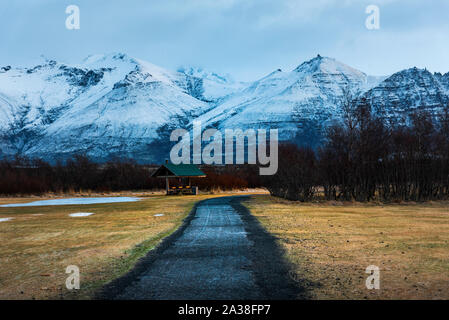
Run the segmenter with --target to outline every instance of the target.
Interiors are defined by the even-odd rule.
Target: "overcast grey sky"
[[[390,74],[405,68],[416,66],[444,73],[449,71],[449,0],[228,0],[129,0],[125,1],[95,0],[2,0],[0,6],[0,66],[6,65],[23,66],[38,62],[41,55],[68,63],[78,63],[89,54],[117,52],[122,52],[172,70],[182,65],[200,66],[219,72],[229,73],[237,79],[250,80],[259,78],[278,68],[289,70],[318,54],[333,57],[366,73],[376,75]],[[66,7],[72,3],[80,7],[80,30],[69,30],[65,28]],[[368,30],[365,26],[366,14],[365,9],[370,3],[380,7],[380,30]]]

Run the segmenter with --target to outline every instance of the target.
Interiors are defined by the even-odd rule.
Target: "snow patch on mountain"
[[[228,74],[223,75],[197,67],[180,67],[177,71],[187,76],[187,79],[191,81],[197,90],[194,96],[199,99],[210,102],[216,102],[222,98],[237,92],[249,84],[242,82],[237,82]]]

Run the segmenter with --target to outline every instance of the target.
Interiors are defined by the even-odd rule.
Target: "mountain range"
[[[51,162],[78,154],[85,154],[97,161],[105,161],[116,158],[131,158],[141,163],[155,163],[167,158],[171,145],[168,138],[174,128],[191,128],[193,120],[200,120],[204,129],[212,127],[222,130],[226,128],[278,128],[281,140],[315,145],[320,143],[319,128],[325,127],[342,116],[341,104],[347,92],[356,98],[364,97],[370,102],[380,117],[402,117],[416,108],[436,112],[449,103],[449,74],[432,73],[425,69],[411,68],[383,77],[371,76],[333,59],[319,55],[290,71],[275,70],[261,79],[251,82],[239,82],[228,76],[193,67],[183,67],[173,72],[122,53],[88,56],[80,65],[69,65],[50,60],[30,68],[0,66],[0,158],[13,157],[17,155],[41,158]]]

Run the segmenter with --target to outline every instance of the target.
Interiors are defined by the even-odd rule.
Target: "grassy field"
[[[197,201],[226,194],[219,195],[177,196],[144,195],[143,200],[138,202],[86,205],[45,206],[33,207],[0,208],[0,218],[14,218],[13,220],[0,222],[0,299],[82,299],[91,297],[94,292],[105,283],[127,272],[132,266],[164,237],[168,235],[178,227]],[[67,265],[75,265],[80,268],[81,280],[81,290],[68,291],[65,286],[67,276],[65,272]],[[44,198],[0,198],[0,204],[26,202],[46,199]],[[90,217],[71,217],[67,215],[76,212],[94,212]],[[162,212],[163,216],[153,216]]]
[[[441,202],[418,204],[378,205],[374,204],[330,203],[305,204],[283,200],[268,196],[256,196],[245,204],[269,232],[274,234],[287,252],[288,258],[295,266],[291,276],[298,281],[306,281],[313,299],[449,299],[449,202]],[[364,283],[369,275],[364,272],[368,265],[377,265],[380,269],[380,290],[367,290]]]
[[[291,276],[306,285],[313,299],[449,299],[449,202],[390,205],[340,203],[323,203],[305,204],[287,201],[265,195],[257,195],[245,203],[267,230],[274,234],[285,249],[294,267]],[[116,194],[112,195],[141,196],[143,200],[138,202],[109,204],[0,208],[0,218],[14,218],[13,220],[0,222],[0,299],[88,299],[104,284],[130,270],[134,264],[161,240],[177,228],[197,201],[228,194],[166,197],[161,195],[137,194]],[[65,286],[66,275],[65,270],[68,265],[77,265],[81,272],[81,290],[68,291]],[[380,266],[381,276],[381,290],[367,290],[365,286],[366,275],[365,268],[369,265]],[[0,198],[0,204],[36,201],[44,198]],[[92,216],[74,218],[67,215],[76,212],[94,212]]]

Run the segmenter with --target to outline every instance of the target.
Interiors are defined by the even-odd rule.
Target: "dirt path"
[[[112,299],[162,299],[166,300],[177,299],[293,299],[303,295],[304,291],[288,277],[289,268],[283,259],[283,254],[271,235],[264,230],[257,221],[240,202],[246,197],[217,197],[199,203],[186,221],[185,225],[159,248],[145,259],[128,275],[105,287],[102,297]]]

